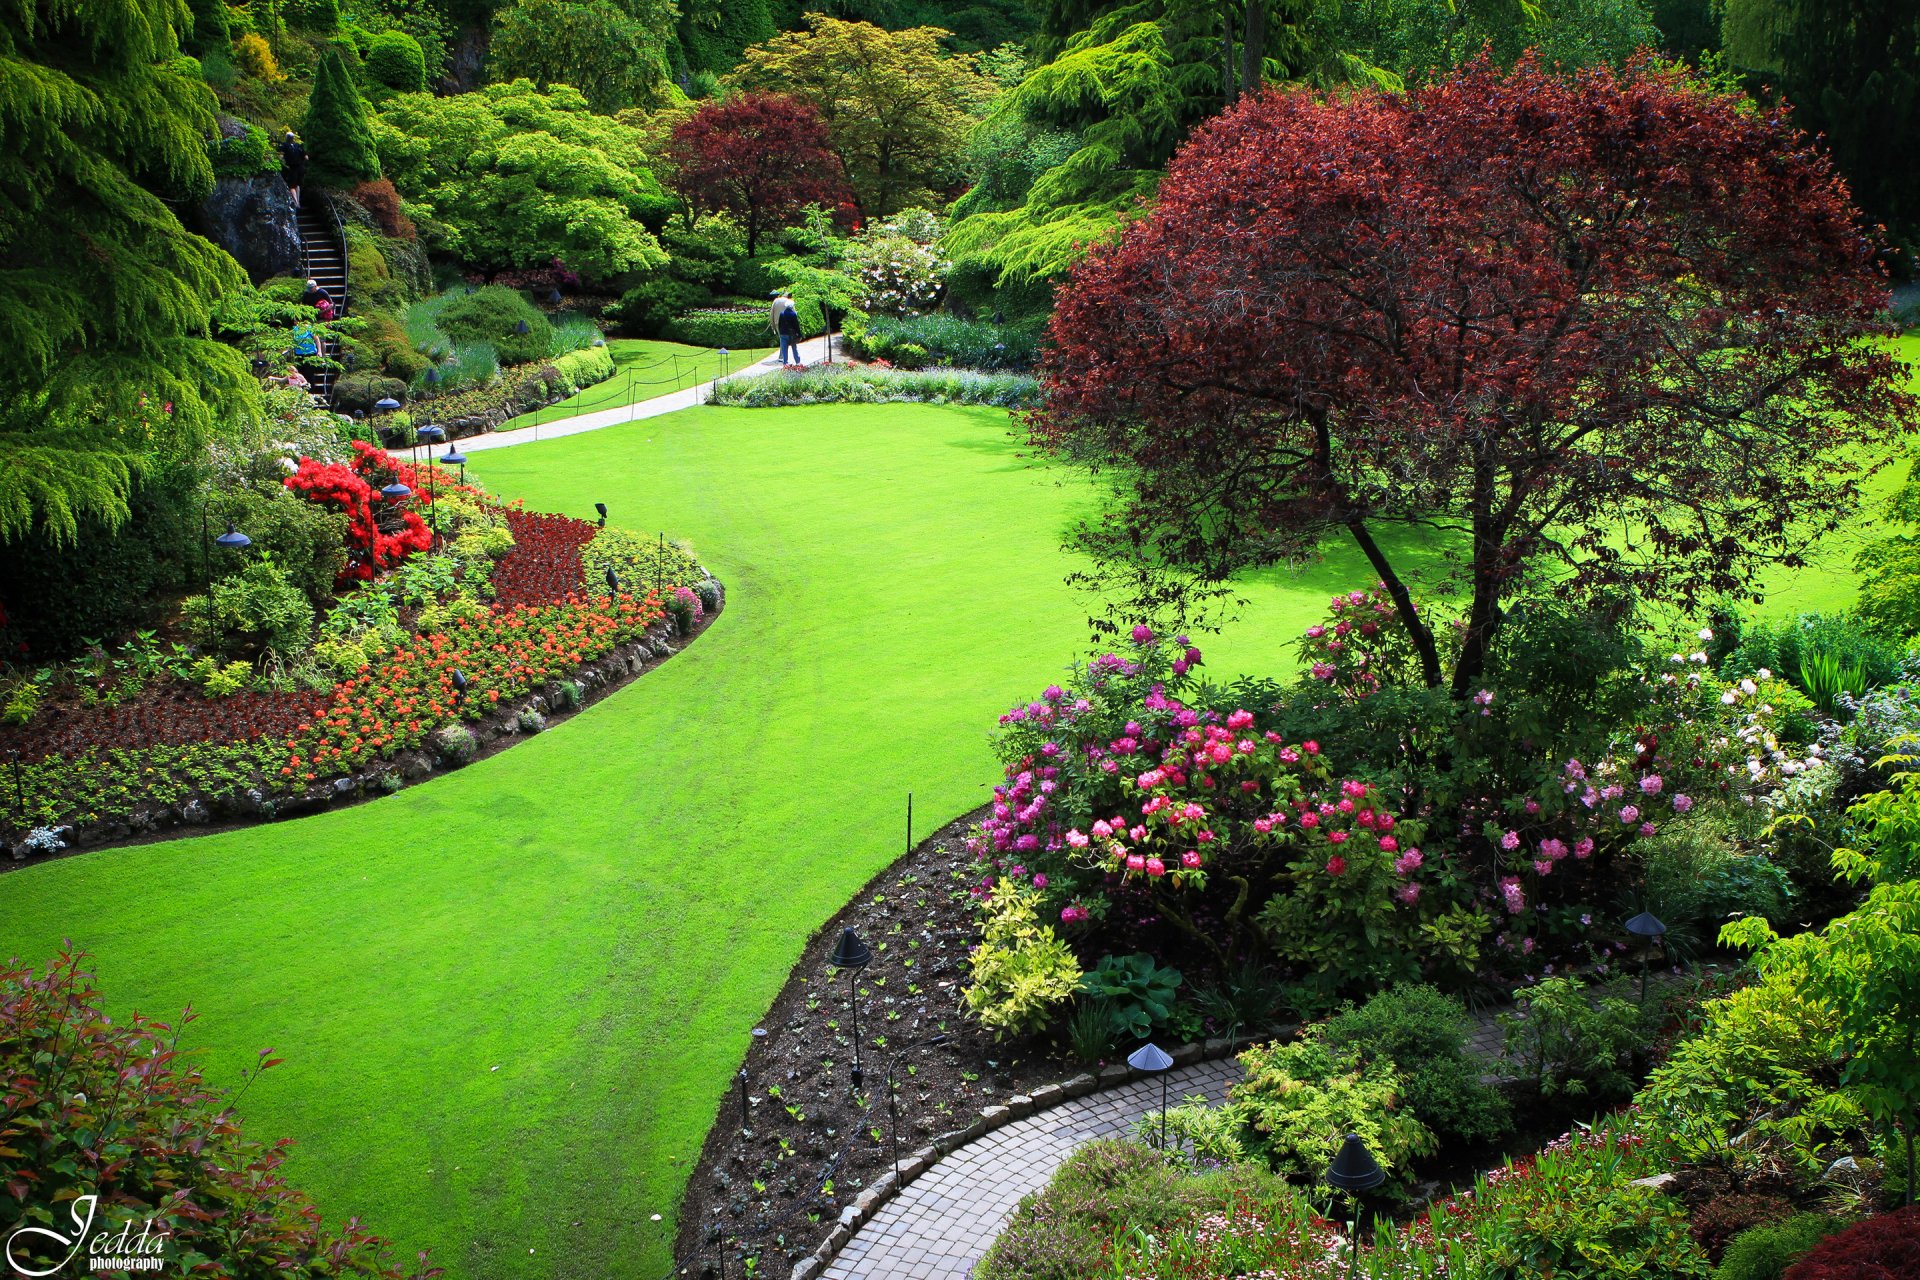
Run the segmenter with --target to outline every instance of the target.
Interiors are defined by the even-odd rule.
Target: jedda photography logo
[[[9,1277],[26,1277],[30,1280],[93,1274],[156,1274],[163,1268],[162,1250],[169,1233],[164,1226],[156,1228],[151,1220],[143,1223],[125,1222],[116,1230],[108,1226],[95,1227],[98,1195],[78,1196],[68,1208],[72,1218],[71,1232],[38,1226],[20,1226],[5,1238],[3,1250]]]

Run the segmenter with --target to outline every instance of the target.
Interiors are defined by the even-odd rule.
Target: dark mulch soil
[[[801,962],[765,1017],[744,1065],[748,1126],[743,1130],[739,1081],[726,1099],[691,1178],[681,1210],[676,1256],[687,1276],[718,1276],[723,1249],[728,1275],[740,1275],[742,1258],[757,1258],[759,1275],[778,1276],[815,1247],[865,1185],[891,1169],[886,1081],[889,1063],[897,1064],[898,1144],[903,1158],[942,1132],[965,1126],[980,1109],[1086,1069],[1052,1045],[997,1046],[960,1008],[969,952],[978,939],[971,908],[964,834],[982,815],[977,811],[947,825],[875,878],[811,939]],[[829,959],[844,928],[851,926],[870,947],[874,962],[859,976],[863,1087],[852,1086],[852,1032],[846,975],[830,975]],[[943,1033],[947,1042],[930,1047],[923,1042]]]

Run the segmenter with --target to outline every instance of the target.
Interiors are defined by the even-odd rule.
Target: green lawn
[[[725,372],[734,372],[774,352],[772,346],[731,353],[723,360],[715,349],[651,339],[609,339],[607,345],[617,368],[614,376],[534,414],[523,414],[503,424],[498,430],[508,430],[553,422],[562,418],[630,405],[709,381]]]
[[[897,851],[904,793],[913,790],[922,831],[981,802],[993,774],[985,733],[1009,700],[1035,694],[1085,644],[1087,603],[1062,586],[1061,536],[1076,500],[1022,454],[999,411],[888,405],[762,410],[702,409],[478,456],[469,468],[498,492],[542,509],[582,511],[603,500],[636,528],[687,537],[730,588],[727,614],[686,654],[554,731],[460,772],[366,806],[271,827],[73,857],[0,877],[0,952],[42,959],[66,936],[92,952],[115,1004],[168,1015],[191,1001],[201,1017],[189,1034],[216,1080],[229,1081],[266,1046],[285,1058],[245,1099],[250,1131],[299,1141],[288,1171],[333,1218],[356,1212],[408,1249],[430,1246],[452,1277],[654,1278],[668,1269],[675,1202],[754,1023],[800,956],[803,939]],[[1276,667],[1329,592],[1369,580],[1362,558],[1344,543],[1310,572],[1262,574],[1246,616],[1223,638],[1203,639],[1215,672]]]

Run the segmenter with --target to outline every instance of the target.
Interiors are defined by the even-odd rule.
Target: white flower
[[[1721,695],[1721,703],[1731,705],[1737,701],[1737,694],[1733,691],[1729,690]]]
[[[1704,627],[1697,633],[1698,639],[1705,641],[1710,641],[1714,638],[1712,629]]]
[[[1757,670],[1756,674],[1757,678],[1764,681],[1772,678],[1772,672],[1768,669],[1763,667]]]
[[[1708,659],[1706,653],[1697,651],[1689,656],[1689,661],[1694,663],[1703,665],[1707,663]]]
[[[1752,694],[1757,693],[1757,686],[1751,678],[1744,678],[1739,683],[1739,687],[1743,693]]]

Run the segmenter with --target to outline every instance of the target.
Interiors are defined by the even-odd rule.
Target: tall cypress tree
[[[247,283],[234,259],[182,226],[165,200],[203,195],[213,180],[204,140],[214,129],[214,99],[180,54],[180,38],[191,20],[184,0],[121,0],[113,5],[56,0],[22,0],[0,9],[0,133],[0,411],[0,544],[39,528],[57,541],[73,538],[82,519],[121,523],[136,476],[155,463],[190,456],[211,434],[259,419],[259,393],[239,352],[209,337],[214,299]]]
[[[310,177],[323,186],[345,187],[381,176],[367,115],[367,108],[338,47],[331,45],[323,52],[300,134],[310,158]]]

